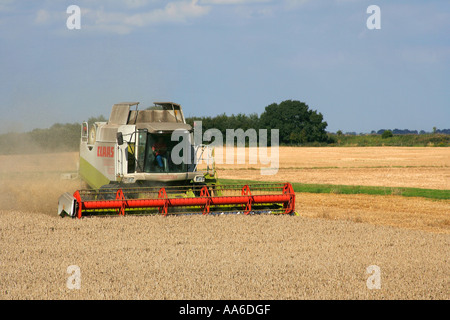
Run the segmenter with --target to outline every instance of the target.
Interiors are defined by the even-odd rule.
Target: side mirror
[[[123,136],[122,132],[117,132],[117,141],[118,145],[123,145]]]

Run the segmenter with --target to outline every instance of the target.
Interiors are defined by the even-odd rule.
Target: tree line
[[[8,133],[0,135],[0,154],[22,154],[54,152],[60,152],[75,151],[79,149],[81,134],[81,123],[55,123],[51,127],[43,129],[39,128],[28,132],[20,133]],[[97,121],[107,121],[104,116],[90,117],[88,123],[90,125]]]
[[[235,129],[239,128],[245,131],[249,129],[265,129],[270,130],[275,129],[279,129],[279,143],[282,145],[295,145],[317,143],[333,143],[332,137],[326,133],[327,122],[325,122],[321,113],[315,110],[311,110],[308,105],[303,102],[296,100],[286,100],[279,104],[273,103],[267,106],[261,116],[255,113],[248,115],[240,113],[236,115],[227,116],[225,113],[214,117],[190,117],[185,120],[188,124],[193,125],[195,121],[202,121],[203,130],[214,129],[221,131],[223,137],[225,137],[226,129]]]
[[[434,127],[432,134],[408,130],[390,130],[382,129],[376,132],[372,131],[369,138],[362,137],[357,140],[352,138],[356,133],[344,133],[340,130],[336,133],[326,132],[327,124],[320,112],[310,109],[306,103],[296,100],[286,100],[278,104],[274,103],[268,105],[260,115],[256,113],[248,114],[236,114],[228,115],[224,113],[213,117],[186,117],[186,122],[193,126],[195,121],[202,121],[203,132],[209,129],[218,129],[225,139],[227,129],[241,129],[245,131],[249,129],[279,129],[279,145],[312,146],[355,145],[386,145],[393,143],[400,145],[412,144],[448,146],[450,142],[450,129],[440,130]],[[0,135],[0,154],[20,154],[29,153],[77,151],[80,143],[81,123],[56,123],[49,128],[43,129],[35,129],[29,132],[21,133],[8,133]],[[106,117],[100,116],[88,118],[89,126],[98,121],[107,121]],[[412,139],[413,136],[424,136],[420,139]],[[407,139],[398,139],[407,135],[412,136]],[[270,144],[270,134],[268,136]]]
[[[397,128],[393,129],[381,129],[377,131],[373,130],[369,133],[372,135],[383,135],[384,132],[389,131],[394,135],[416,135],[437,134],[445,134],[449,135],[450,133],[450,129],[438,129],[434,126],[431,131],[420,130],[398,129]],[[345,134],[348,135],[358,135],[358,133],[354,132],[347,132],[343,133],[340,129],[334,134],[341,135]],[[367,133],[359,133],[359,135],[367,135]]]

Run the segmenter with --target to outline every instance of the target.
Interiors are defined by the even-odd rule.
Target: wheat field
[[[1,211],[1,259],[0,298],[7,299],[243,299],[448,299],[448,257],[449,237],[446,235],[359,223],[293,216],[198,216],[87,218],[80,221],[14,211]],[[367,288],[367,267],[377,265],[381,271],[381,289]],[[69,277],[67,267],[77,265],[82,273],[80,289],[69,289],[66,284]]]
[[[76,171],[77,153],[17,156],[0,156],[0,299],[243,299],[449,299],[450,201],[386,196],[296,193],[297,216],[247,216],[235,215],[213,216],[155,216],[95,217],[80,219],[60,218],[56,213],[59,194],[83,187],[81,181],[61,179],[61,173]],[[404,187],[421,184],[428,188],[448,189],[449,148],[280,148],[280,175],[270,179],[296,182],[328,181],[326,170],[335,170],[334,179],[341,184],[359,183],[358,176],[338,171],[352,169],[365,170],[366,185],[397,183]],[[219,177],[244,178],[244,174],[255,180],[260,179],[259,171],[252,166],[238,165],[235,171],[227,165],[218,166]],[[368,266],[379,266],[381,288],[372,290],[368,285]],[[79,289],[68,288],[69,266],[78,266],[82,283]],[[403,170],[402,181],[374,174],[377,168]],[[286,169],[299,175],[281,176]],[[302,174],[309,169],[311,179],[307,181]],[[420,179],[416,171],[428,178]]]

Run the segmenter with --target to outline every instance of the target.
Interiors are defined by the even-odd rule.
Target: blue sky
[[[413,129],[431,131],[434,126],[441,129],[450,127],[450,1],[314,0],[180,0],[166,1],[155,0],[95,1],[91,0],[51,1],[0,0],[0,133],[46,128],[55,123],[75,123],[100,115],[108,117],[112,104],[124,101],[140,101],[142,109],[157,101],[173,101],[182,104],[186,116],[212,116],[220,114],[262,113],[267,105],[289,99],[302,101],[322,113],[330,131],[368,132],[384,128]],[[73,4],[81,7],[81,30],[69,30],[65,24],[68,18],[67,7]],[[366,12],[369,5],[378,5],[381,10],[381,30],[368,30],[366,22],[371,14]]]

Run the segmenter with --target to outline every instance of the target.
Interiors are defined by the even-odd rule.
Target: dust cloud
[[[81,181],[77,178],[71,179],[64,179],[64,173],[72,173],[76,174],[78,163],[78,152],[70,152],[68,153],[58,153],[6,155],[0,155],[0,210],[12,210],[38,212],[53,215],[57,215],[57,205],[59,196],[65,192],[73,192],[82,185]]]

